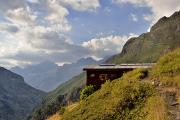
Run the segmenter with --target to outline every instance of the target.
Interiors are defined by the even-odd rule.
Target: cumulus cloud
[[[115,54],[121,52],[122,49],[124,45],[130,36],[134,36],[134,33],[133,35],[131,34],[132,35],[127,36],[115,36],[111,35],[106,37],[99,38],[95,38],[90,40],[86,42],[84,42],[83,41],[82,46],[88,49],[89,51],[90,56],[95,56],[97,58],[102,58],[106,56]]]
[[[3,31],[9,33],[13,33],[11,34],[18,32],[19,30],[17,26],[10,24],[0,24],[0,31]]]
[[[4,23],[0,23],[0,36],[4,36],[0,42],[0,65],[12,66],[29,64],[39,62],[45,60],[49,60],[58,63],[62,63],[73,62],[79,59],[79,58],[92,56],[96,58],[102,58],[108,55],[119,53],[127,40],[131,36],[135,36],[133,34],[126,36],[112,36],[112,35],[105,37],[95,38],[82,43],[76,44],[68,37],[68,33],[70,32],[72,27],[67,18],[69,12],[67,6],[75,10],[80,11],[95,11],[100,5],[99,0],[27,0],[31,3],[26,4],[25,0],[8,0],[5,2],[4,0],[0,0],[0,11],[4,11],[2,13],[6,21]],[[36,10],[32,6],[36,6]],[[32,5],[27,5],[29,4],[34,4]]]
[[[42,24],[46,24],[45,26],[54,30],[54,31],[63,32],[69,32],[71,30],[71,26],[68,21],[67,18],[68,14],[69,16],[69,11],[56,0],[40,0],[37,5],[36,7],[37,7],[41,10],[36,12],[40,14],[38,19],[37,20]]]
[[[25,0],[12,0],[14,1],[10,0],[0,0],[0,11],[4,11],[3,12],[8,10],[11,9],[11,10],[16,9],[20,7],[25,7]]]
[[[12,37],[7,35],[9,34],[5,33],[1,33],[0,35],[2,36],[6,36],[2,38],[1,37],[0,46],[1,46],[0,49],[0,57],[1,59],[0,60],[7,57],[7,56],[12,55],[18,52],[18,45],[17,47],[18,43],[18,42],[10,38]]]
[[[24,25],[22,26],[26,25],[26,26],[30,25],[34,25],[36,20],[37,16],[34,15],[30,12],[31,11],[25,8],[19,8],[12,10],[8,10],[6,13],[6,18],[13,23],[17,25]]]
[[[143,17],[144,20],[148,21],[152,21],[153,19],[153,15],[149,14],[144,14]]]
[[[152,13],[152,23],[154,23],[160,18],[164,16],[170,16],[173,12],[178,11],[180,10],[180,1],[178,0],[112,0],[116,3],[120,5],[125,4],[132,4],[136,6],[142,7],[143,6],[149,7],[151,9]],[[143,17],[146,19],[144,20],[149,20],[150,18],[149,14],[148,16]]]
[[[59,53],[59,54],[65,51],[71,46],[71,42],[65,33],[71,30],[71,26],[66,18],[69,13],[67,9],[53,1],[49,0],[43,1],[43,3],[39,1],[30,1],[37,4],[40,9],[39,11],[34,11],[22,0],[14,0],[13,2],[9,0],[5,1],[0,0],[0,11],[4,11],[1,13],[6,21],[0,24],[1,36],[4,36],[0,42],[0,54],[1,52],[0,58],[8,61],[7,63],[13,65],[29,63],[37,61],[44,60],[50,56],[52,57],[54,53],[52,52],[55,51]],[[55,63],[58,60],[56,59]]]
[[[39,0],[27,0],[28,2],[33,3],[39,3]]]
[[[100,8],[100,5],[99,0],[59,0],[60,5],[61,3],[65,5],[65,6],[69,6],[76,10],[81,11],[95,11],[99,6]]]
[[[141,6],[146,4],[146,0],[113,0],[114,3],[123,4],[129,3],[134,4],[140,6]]]
[[[62,34],[57,33],[59,32],[49,31],[49,32],[47,31],[45,32],[39,32],[33,33],[33,36],[32,37],[37,40],[32,40],[31,43],[32,46],[39,49],[57,50],[61,50],[63,51],[69,48],[70,47],[70,43],[67,37],[68,36],[66,36]]]
[[[2,48],[0,49],[1,53],[5,53],[6,49],[7,50],[10,51],[14,51],[7,54],[7,53],[3,55],[0,56],[1,59],[6,58],[7,62],[8,60],[8,65],[14,66],[17,65],[22,65],[27,64],[40,62],[44,60],[48,60],[53,61],[57,63],[73,62],[83,57],[88,57],[92,56],[99,59],[99,58],[103,58],[103,57],[118,53],[120,52],[123,46],[129,37],[130,36],[134,36],[134,34],[132,34],[128,36],[110,36],[99,38],[95,38],[82,43],[83,44],[73,44],[70,42],[65,42],[61,44],[59,43],[55,43],[57,44],[52,43],[52,46],[48,41],[48,45],[44,45],[46,42],[35,44],[40,46],[29,46],[26,41],[26,44],[22,44],[22,42],[19,42],[23,45],[18,44],[20,43],[14,44],[16,46],[9,46],[9,49],[7,49],[7,45],[4,49],[5,50],[4,52]],[[18,46],[16,50],[13,47]],[[50,47],[54,47],[53,49]],[[57,50],[52,50],[55,49]]]

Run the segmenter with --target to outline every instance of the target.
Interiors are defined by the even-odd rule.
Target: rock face
[[[36,105],[40,103],[42,98],[45,94],[45,93],[35,89],[26,84],[21,76],[14,73],[2,67],[0,67],[0,120],[24,120],[30,113]]]
[[[128,41],[123,48],[123,49],[121,53],[117,55],[115,55],[111,58],[106,61],[109,63],[117,63],[115,64],[124,63],[135,63],[140,62],[138,63],[145,62],[156,62],[159,58],[159,57],[172,50],[178,47],[180,47],[180,11],[178,12],[176,12],[171,16],[169,18],[165,17],[161,18],[151,29],[150,32],[146,33],[143,34],[136,38],[132,38],[128,40]]]

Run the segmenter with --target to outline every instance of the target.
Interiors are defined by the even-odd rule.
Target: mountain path
[[[180,87],[158,87],[158,90],[160,94],[165,100],[167,104],[168,109],[168,113],[170,116],[172,120],[180,120]]]

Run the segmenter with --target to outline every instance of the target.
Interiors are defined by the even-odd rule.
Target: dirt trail
[[[167,103],[168,107],[168,112],[172,120],[180,120],[180,88],[176,87],[158,87],[158,90],[162,97],[164,97]]]

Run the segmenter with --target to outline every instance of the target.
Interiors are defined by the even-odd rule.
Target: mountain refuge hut
[[[150,68],[156,63],[137,63],[135,64],[118,64],[120,65],[112,64],[107,64],[93,65],[89,65],[84,68],[83,71],[86,71],[86,84],[87,86],[92,85],[98,87],[96,88],[100,88],[101,85],[107,81],[105,80],[113,80],[119,78],[125,73],[129,71],[131,71],[138,68]]]

